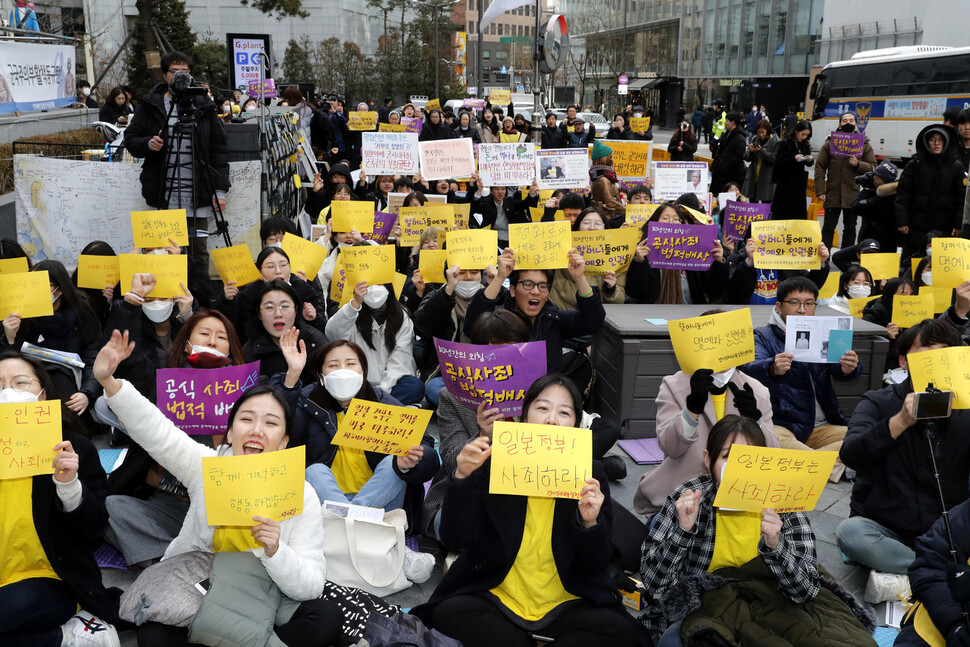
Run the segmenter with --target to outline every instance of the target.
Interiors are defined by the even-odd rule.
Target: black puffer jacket
[[[163,195],[166,163],[169,151],[169,139],[164,98],[169,86],[163,82],[155,85],[142,99],[125,130],[124,146],[133,156],[144,159],[140,177],[143,197],[150,206],[159,209],[167,208]],[[209,177],[215,190],[228,191],[230,187],[229,174],[229,161],[225,133],[215,105],[208,97],[196,96],[193,105],[199,139],[202,145],[197,158],[202,168],[209,168]],[[211,204],[211,195],[207,194],[204,184],[200,177],[193,177],[197,208]],[[148,143],[160,130],[165,144],[160,151],[150,151]]]
[[[748,133],[740,125],[726,133],[717,141],[711,168],[712,176],[711,190],[715,193],[722,192],[727,182],[734,182],[741,186],[745,181],[746,170],[744,155],[749,137]]]
[[[917,152],[912,159],[904,168],[898,184],[895,205],[896,227],[909,226],[911,238],[914,231],[923,232],[938,230],[948,235],[952,230],[961,228],[965,195],[965,178],[963,165],[955,159],[956,138],[952,130],[940,125],[932,125],[923,129],[918,136],[916,143]],[[942,153],[935,155],[928,150],[926,139],[935,132],[942,133],[947,142]]]

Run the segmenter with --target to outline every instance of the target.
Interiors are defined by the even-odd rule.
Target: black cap
[[[893,182],[896,180],[898,173],[898,168],[891,162],[887,160],[883,160],[874,170],[874,174],[887,182]]]
[[[858,249],[859,253],[867,252],[872,251],[880,251],[880,246],[878,242],[874,239],[865,239],[858,244]]]

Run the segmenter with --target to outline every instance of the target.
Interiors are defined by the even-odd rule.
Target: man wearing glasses
[[[849,381],[857,378],[862,372],[858,355],[852,350],[846,351],[837,364],[822,364],[794,362],[792,353],[784,353],[787,317],[791,315],[814,316],[818,297],[818,287],[806,277],[792,277],[781,282],[778,287],[777,300],[768,325],[755,329],[755,360],[740,370],[763,383],[770,391],[775,433],[782,448],[808,450],[839,451],[846,433],[847,420],[838,404],[831,380]],[[838,460],[829,478],[830,482],[838,482],[846,467]]]

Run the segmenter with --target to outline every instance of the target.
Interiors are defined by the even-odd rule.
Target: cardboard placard
[[[916,353],[909,353],[906,357],[914,392],[923,392],[931,384],[937,389],[954,392],[953,409],[970,409],[970,375],[965,368],[970,365],[970,347],[951,347],[929,350]]]
[[[860,255],[860,259],[859,264],[870,272],[874,281],[893,278],[899,276],[900,254],[895,252],[887,253],[876,253],[868,252]]]
[[[421,207],[401,207],[399,213],[399,220],[402,233],[399,243],[404,246],[411,246],[419,244],[421,236],[428,227],[440,227],[449,232],[454,227],[454,209],[448,204],[434,204],[428,203]]]
[[[797,220],[758,221],[751,223],[751,234],[757,243],[753,257],[754,267],[768,269],[819,269],[821,265],[819,246],[821,242],[821,229],[819,221]]]
[[[475,173],[475,161],[472,140],[468,138],[438,140],[419,142],[419,152],[421,171],[422,176],[429,181],[470,176]]]
[[[0,404],[0,480],[28,477],[44,474],[53,474],[53,461],[57,453],[52,448],[62,441],[61,400],[46,400],[36,402]]]
[[[515,252],[515,267],[520,270],[535,269],[556,269],[569,267],[569,252],[572,247],[571,225],[567,222],[546,222],[542,223],[509,224],[509,247]]]
[[[901,328],[908,328],[919,323],[925,319],[930,319],[934,318],[935,305],[933,295],[928,293],[917,295],[894,295],[891,321]]]
[[[419,269],[423,278],[426,283],[445,283],[445,277],[444,272],[448,254],[448,251],[444,249],[424,249],[419,252]]]
[[[235,526],[250,527],[256,525],[253,516],[262,516],[278,522],[301,514],[304,498],[306,446],[300,446],[277,451],[266,451],[259,454],[201,458],[204,481],[204,494],[208,526]]]
[[[404,132],[404,127],[400,126],[400,132],[386,132],[388,124],[381,124],[382,132],[366,132],[362,134],[361,163],[361,169],[370,177],[375,177],[381,175],[414,175],[419,170],[418,135]]]
[[[494,494],[504,494],[553,498],[579,499],[581,491],[592,474],[592,439],[590,430],[559,426],[498,421],[493,424],[489,493]]]
[[[143,211],[131,211],[132,229],[135,247],[141,249],[166,247],[171,246],[170,237],[178,246],[187,246],[189,242],[189,233],[185,209],[171,209],[167,210]]]
[[[222,434],[226,432],[230,410],[241,395],[250,388],[259,385],[259,360],[245,365],[203,369],[187,368],[157,369],[156,375],[157,406],[169,420],[187,434],[192,435]]]
[[[378,115],[376,111],[352,111],[347,113],[348,118],[348,122],[347,126],[350,131],[374,131],[377,127]]]
[[[370,285],[393,283],[395,271],[395,253],[393,245],[367,245],[349,247],[341,249],[338,264],[342,263],[345,274],[345,289],[350,288],[351,293],[358,282],[364,280]]]
[[[814,510],[839,453],[830,451],[795,450],[752,446],[735,444],[731,447],[722,479],[714,503],[715,507],[755,512],[770,508],[779,513]]]
[[[712,315],[669,321],[668,330],[674,351],[683,372],[690,375],[700,369],[710,369],[716,373],[754,361],[755,357],[753,330],[750,309],[745,308]]]
[[[156,284],[147,297],[166,299],[184,294],[181,284],[188,284],[188,257],[184,255],[154,254],[120,254],[119,258],[120,286],[122,292],[131,291],[133,274],[152,274],[156,280]]]
[[[373,234],[375,223],[375,217],[374,204],[370,201],[332,201],[331,206],[331,231],[339,233],[351,232],[355,230],[362,234]]]
[[[113,256],[87,255],[83,254],[78,256],[78,288],[102,290],[106,287],[110,287],[119,283],[120,276],[119,257]]]
[[[0,274],[15,274],[29,271],[29,265],[27,257],[14,257],[12,258],[0,258]]]
[[[381,454],[394,455],[404,455],[411,448],[420,444],[432,414],[431,410],[390,405],[354,398],[339,424],[338,432],[331,442],[336,445],[360,449]]]
[[[714,254],[713,250],[716,246],[717,225],[710,225],[651,222],[647,225],[647,239],[651,250],[646,259],[652,269],[667,269],[678,270],[701,271],[708,270],[714,261]]]
[[[210,252],[213,262],[224,284],[234,281],[238,287],[261,280],[262,276],[255,265],[248,245],[241,244],[225,248],[213,248]]]
[[[312,281],[319,271],[329,252],[325,247],[290,233],[285,233],[282,243],[282,249],[289,257],[290,265],[292,273],[304,272],[308,281]]]
[[[448,252],[448,266],[457,265],[464,270],[483,270],[489,265],[495,266],[497,262],[498,250],[497,232],[493,230],[472,229],[474,230],[451,231],[446,234],[446,248]]]
[[[932,283],[933,287],[955,288],[970,279],[970,240],[958,238],[943,238],[939,237],[932,239]]]
[[[572,244],[583,257],[586,264],[586,276],[601,276],[611,271],[619,273],[627,270],[635,254],[641,235],[637,228],[627,228],[593,231],[572,231]]]

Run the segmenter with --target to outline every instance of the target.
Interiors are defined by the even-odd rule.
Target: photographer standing
[[[896,248],[898,235],[895,223],[895,197],[898,184],[896,180],[899,169],[891,162],[885,159],[874,170],[855,178],[861,189],[852,204],[853,211],[860,217],[862,222],[858,235],[860,240],[873,239],[877,241],[881,249],[891,250]]]
[[[125,132],[124,145],[133,156],[144,159],[141,175],[142,195],[149,205],[157,209],[186,208],[190,230],[206,231],[210,210],[217,203],[223,212],[226,207],[226,192],[230,187],[226,139],[216,106],[205,91],[193,92],[191,77],[192,63],[187,54],[173,50],[162,57],[163,82],[158,83],[145,95],[135,111]],[[208,261],[207,238],[196,236],[192,241],[193,260],[191,288],[201,303],[208,304]],[[189,110],[195,123],[199,150],[192,150],[192,137],[186,136],[172,158],[175,163],[169,166],[170,154],[180,110]],[[197,163],[196,168],[207,174],[216,195],[212,196],[203,178],[193,176],[193,155]],[[165,189],[167,183],[173,183],[172,195],[166,200]],[[173,85],[181,89],[177,97],[173,90]],[[179,176],[182,182],[171,182]],[[173,83],[177,75],[180,83]]]
[[[910,589],[905,574],[915,558],[913,547],[916,538],[928,530],[943,512],[938,485],[942,490],[947,510],[965,500],[970,469],[970,410],[954,410],[949,417],[937,419],[933,447],[939,473],[939,482],[934,476],[924,421],[919,420],[911,380],[866,393],[853,413],[839,456],[847,467],[857,470],[857,479],[852,490],[849,518],[841,522],[835,531],[839,548],[849,559],[872,569],[866,591],[866,601],[873,603],[894,599]],[[958,329],[942,318],[925,320],[907,329],[896,341],[900,366],[907,369],[920,352],[963,345]],[[953,316],[965,318],[970,307],[970,285],[970,281],[957,288],[956,303],[942,316],[952,320]]]

